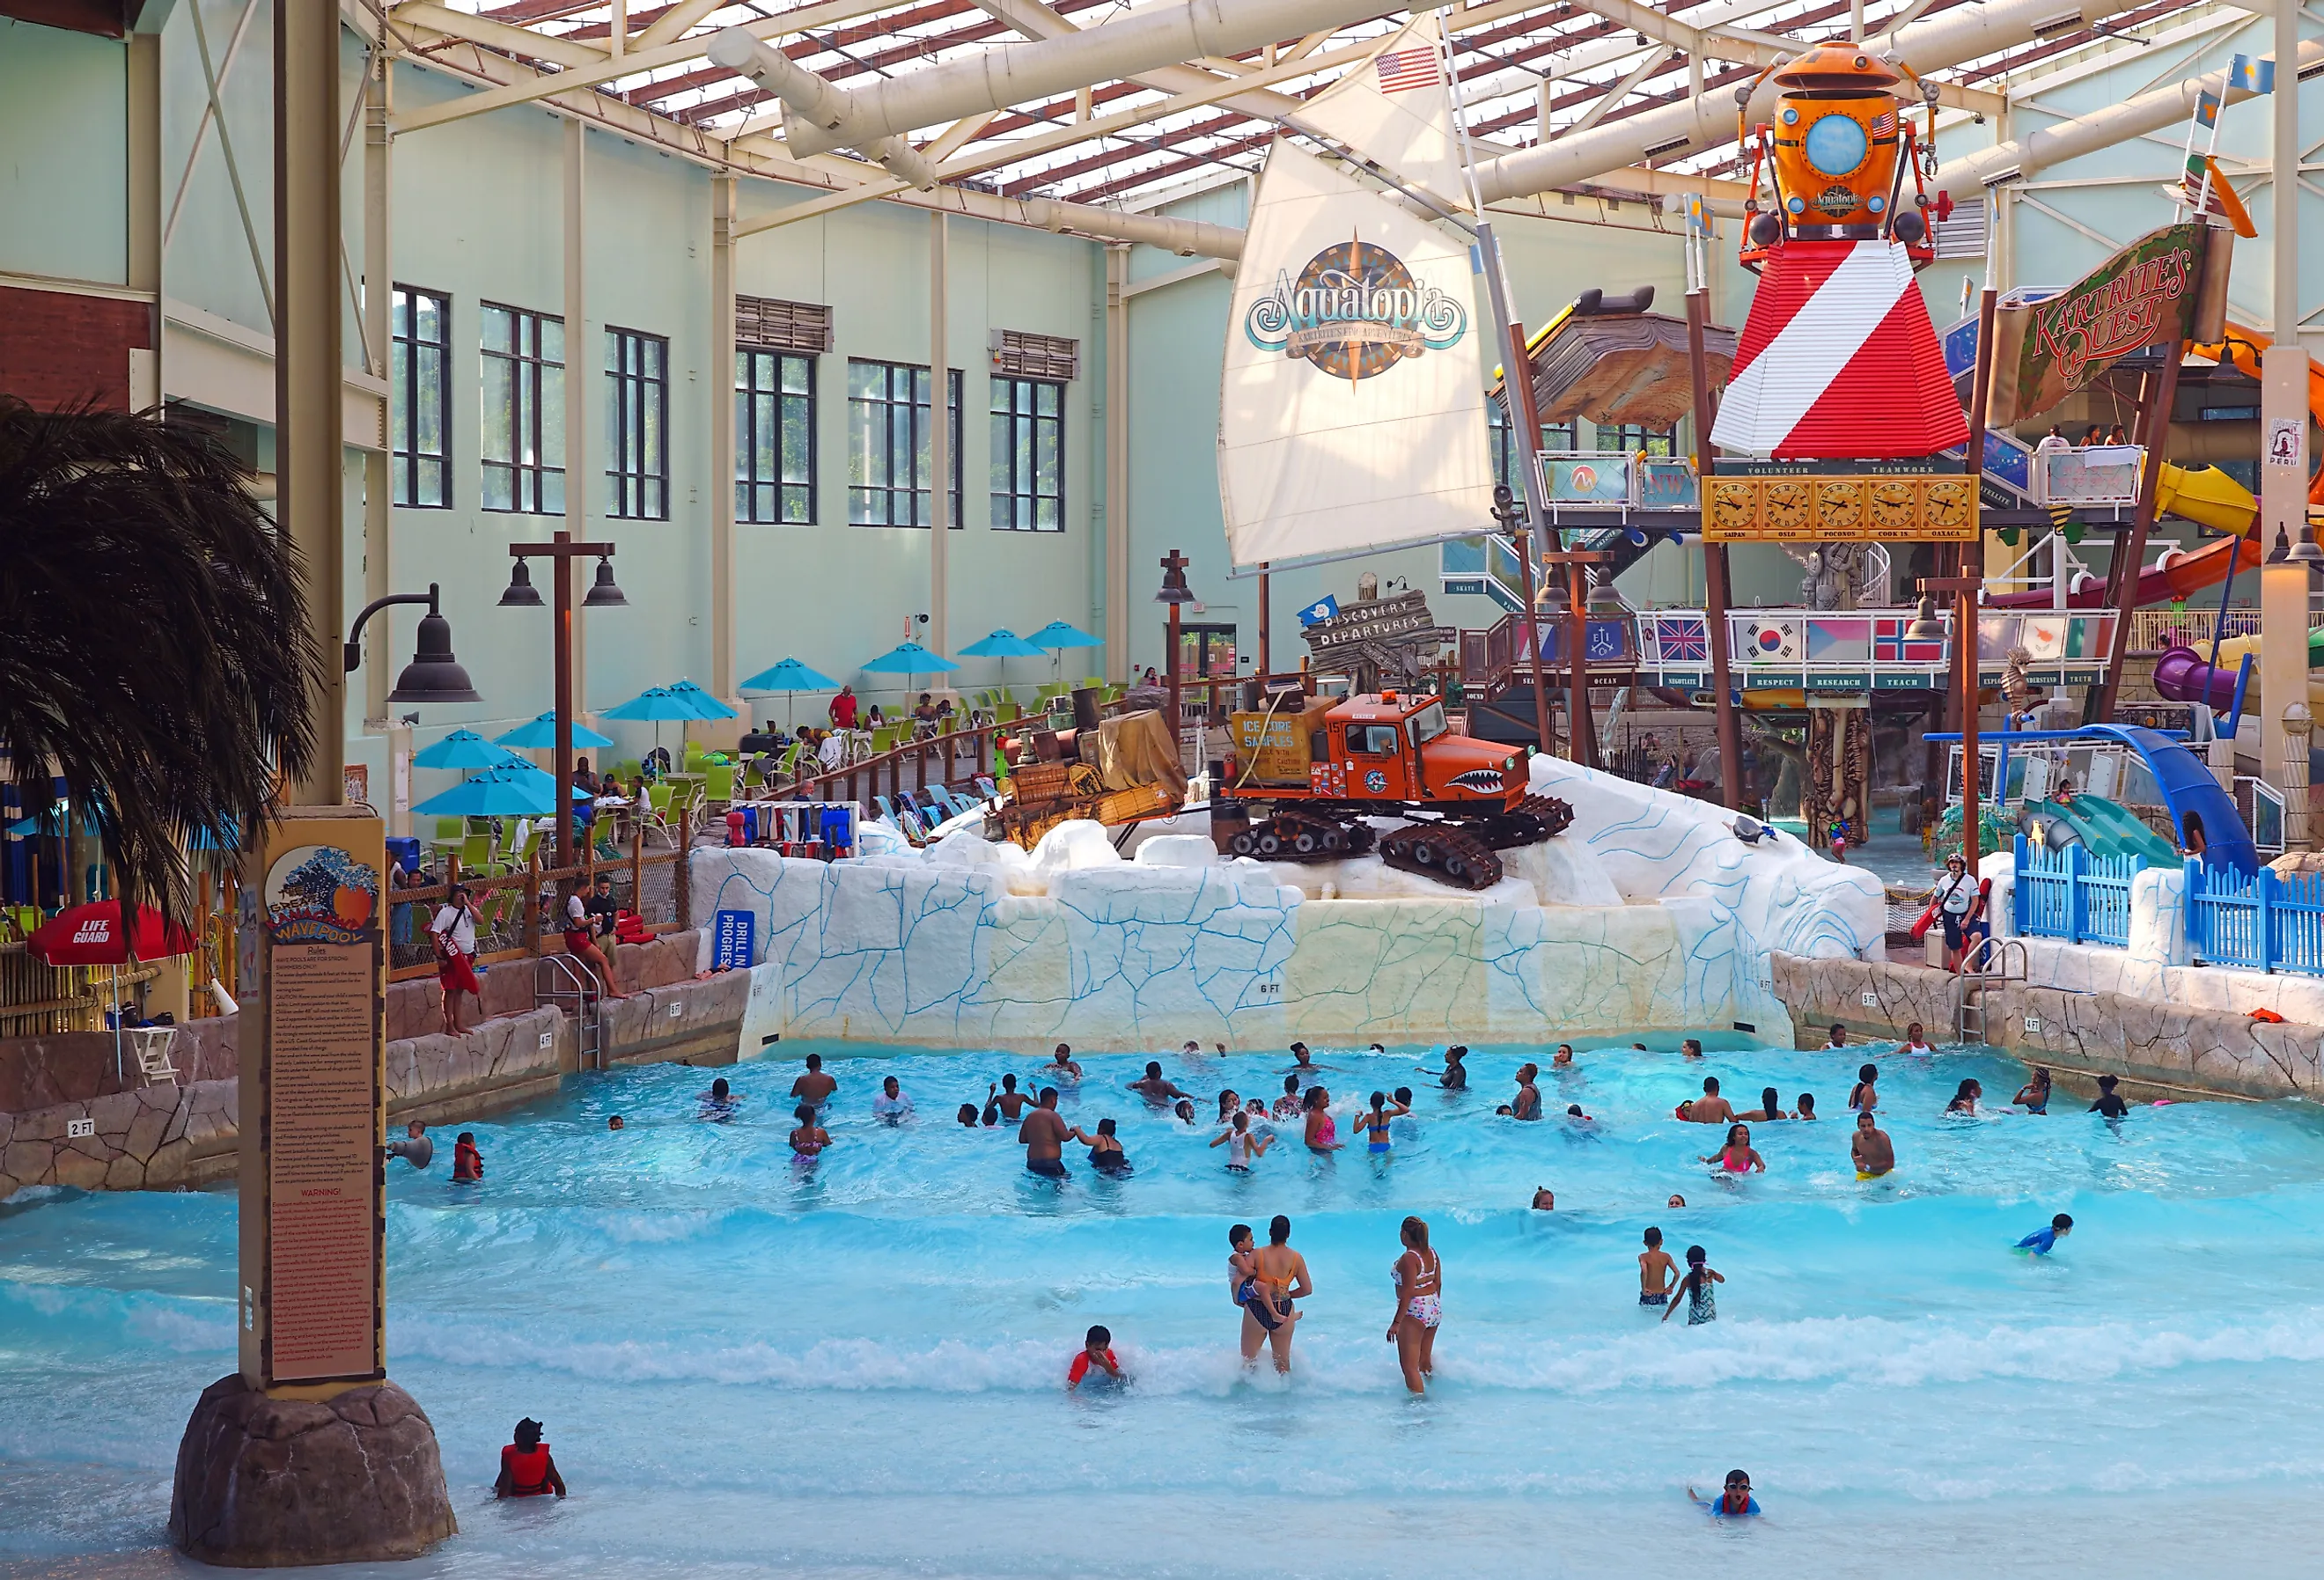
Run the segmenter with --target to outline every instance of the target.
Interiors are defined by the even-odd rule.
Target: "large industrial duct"
[[[1081,88],[1206,56],[1224,56],[1401,10],[1379,0],[1181,0],[1140,9],[1124,19],[1054,39],[991,48],[972,56],[852,89],[838,88],[740,28],[730,28],[712,41],[707,52],[713,62],[751,76],[785,105],[786,143],[794,158],[850,145],[863,150],[889,136],[1077,90]]]
[[[2051,125],[2027,135],[1942,164],[1933,185],[1957,197],[1977,193],[1982,187],[2022,180],[2061,162],[2141,135],[2188,122],[2202,93],[2232,104],[2255,96],[2244,90],[2228,88],[2225,69],[2151,91],[2082,116]],[[2298,68],[2302,74],[2324,67],[2324,42],[2310,40],[2301,42]],[[2279,72],[2277,91],[2297,91],[2296,86]]]
[[[1569,187],[1648,160],[1720,146],[1733,140],[1737,109],[1731,95],[1706,93],[1687,102],[1669,105],[1492,159],[1476,171],[1481,195],[1489,202]],[[2126,8],[2105,0],[1996,0],[1980,6],[1964,6],[1868,41],[1868,46],[1924,74],[2034,39],[2076,31]],[[1771,105],[1775,90],[1762,88]]]

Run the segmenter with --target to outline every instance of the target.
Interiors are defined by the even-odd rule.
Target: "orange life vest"
[[[547,1477],[550,1462],[549,1446],[543,1442],[530,1451],[525,1451],[512,1444],[503,1448],[503,1469],[508,1473],[511,1495],[522,1497],[542,1495],[552,1491]]]

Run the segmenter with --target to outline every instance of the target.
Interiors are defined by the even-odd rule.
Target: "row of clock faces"
[[[1775,536],[1817,531],[1842,538],[1868,529],[1884,533],[1904,532],[1917,527],[1939,532],[1964,528],[1969,523],[1973,497],[1967,478],[1938,476],[1824,476],[1722,479],[1713,481],[1711,505],[1713,527],[1725,533],[1760,530]]]

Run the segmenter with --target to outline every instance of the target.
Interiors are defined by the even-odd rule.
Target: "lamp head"
[[[608,558],[600,557],[594,585],[581,604],[584,608],[627,606],[626,596],[615,583]]]
[[[1185,573],[1187,560],[1175,550],[1159,562],[1166,573],[1164,581],[1155,598],[1156,602],[1167,605],[1180,605],[1192,604],[1197,601],[1187,584]]]
[[[1942,624],[1937,617],[1933,595],[1923,593],[1919,599],[1915,615],[1905,630],[1904,639],[1911,642],[1940,642],[1945,639],[1946,632]]]
[[[2319,545],[2312,527],[2303,522],[2302,529],[2297,542],[2291,547],[2286,557],[2290,562],[2301,565],[2312,571],[2324,565],[2324,546]]]
[[[431,583],[429,612],[419,621],[414,657],[401,672],[387,700],[395,703],[437,703],[475,702],[483,700],[453,653],[449,622],[440,613],[438,605],[438,587]]]
[[[528,560],[517,558],[513,564],[512,580],[499,600],[499,607],[540,607],[543,602],[541,596],[532,584]]]

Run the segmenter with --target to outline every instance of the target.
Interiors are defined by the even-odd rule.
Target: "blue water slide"
[[[2262,864],[2233,798],[2218,785],[2207,764],[2185,745],[2152,729],[2134,725],[2099,725],[2083,727],[2081,735],[2117,738],[2138,752],[2153,773],[2182,847],[2187,845],[2190,817],[2201,832],[2206,864],[2249,875]]]

